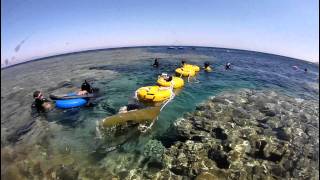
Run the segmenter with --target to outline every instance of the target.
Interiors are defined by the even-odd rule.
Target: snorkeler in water
[[[165,73],[162,73],[160,77],[162,77],[165,81],[169,82],[172,81],[173,77],[172,76]]]
[[[153,67],[158,67],[159,65],[158,58],[155,58],[154,62]]]
[[[186,64],[184,59],[183,61],[182,59],[181,63],[181,67],[184,67],[185,63]]]
[[[89,83],[88,83],[86,79],[82,85],[81,86],[81,90],[76,94],[80,95],[84,95],[89,93],[93,93],[93,89]]]
[[[172,81],[172,76],[170,75],[171,76],[166,76],[168,77],[164,79],[168,82]]]
[[[34,108],[38,111],[36,112],[46,112],[48,110],[52,109],[52,102],[49,100],[45,98],[44,97],[42,93],[40,92],[42,91],[35,91],[33,94],[34,101],[32,105],[32,108]]]
[[[231,63],[228,62],[225,66],[225,70],[229,70],[227,69],[231,70]]]
[[[138,110],[144,108],[142,106],[136,103],[131,103],[133,104],[129,104],[120,108],[119,111],[119,113],[125,113],[131,111]]]
[[[209,62],[205,62],[204,65],[204,70],[208,72],[211,72],[212,70],[210,66]]]

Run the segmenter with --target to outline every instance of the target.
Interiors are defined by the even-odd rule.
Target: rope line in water
[[[156,122],[158,120],[159,114],[153,121],[152,119],[152,123],[148,126],[140,124],[139,127],[138,127],[141,132],[144,133],[152,127],[155,121]],[[171,91],[171,95],[169,99],[164,103],[160,109],[160,113],[166,105],[174,99],[175,95],[175,93],[173,91],[173,87],[174,83],[171,83],[170,89]]]

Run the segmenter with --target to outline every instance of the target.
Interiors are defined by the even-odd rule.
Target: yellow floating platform
[[[171,89],[167,87],[153,86],[145,86],[147,87],[142,87],[137,90],[137,97],[140,101],[155,102],[160,102],[168,99],[171,97],[172,93]]]
[[[178,74],[177,75],[186,77],[190,77],[195,76],[195,71],[193,69],[189,68],[178,68],[174,71]]]
[[[173,83],[173,88],[180,88],[184,86],[184,80],[182,78],[178,77],[172,77],[172,80],[168,82],[169,81],[167,81],[162,77],[161,77],[157,80],[157,84],[161,86],[168,87],[170,87]]]

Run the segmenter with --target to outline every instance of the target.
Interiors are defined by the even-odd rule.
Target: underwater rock
[[[180,176],[194,177],[203,171],[209,169],[208,167],[212,166],[213,164],[209,159],[201,160],[202,158],[200,157],[206,157],[206,148],[202,146],[202,143],[191,141],[189,140],[184,143],[179,143],[166,150],[166,152],[164,156],[164,160],[165,168],[168,168],[173,173]]]
[[[188,175],[188,160],[186,156],[183,152],[180,152],[177,156],[172,162],[172,166],[170,170],[175,174],[180,175]]]
[[[190,139],[191,137],[190,133],[193,127],[192,123],[182,118],[182,119],[177,120],[174,125],[175,129],[177,132],[177,133],[180,137],[181,138]]]
[[[208,132],[210,132],[210,131],[212,127],[212,122],[211,124],[209,120],[203,120],[203,118],[199,117],[195,116],[197,117],[195,117],[191,120],[193,120],[193,126],[200,130]]]
[[[71,166],[67,166],[61,165],[61,166],[57,168],[56,173],[56,175],[58,179],[69,180],[77,179],[79,174],[79,172]]]
[[[87,166],[87,167],[80,169],[79,176],[78,174],[78,179],[119,179],[108,171],[105,167]]]
[[[217,167],[223,169],[228,169],[230,164],[230,162],[229,162],[227,154],[223,151],[216,149],[210,149],[208,153],[208,157],[216,162]]]
[[[21,174],[18,167],[14,166],[15,165],[11,165],[9,166],[4,170],[6,171],[1,173],[1,178],[6,179],[26,179],[26,177]]]
[[[319,107],[319,103],[314,101],[305,100],[301,101],[294,98],[271,91],[258,91],[244,90],[233,93],[226,93],[213,97],[208,102],[200,104],[194,113],[189,113],[175,122],[174,129],[178,135],[184,138],[178,138],[173,142],[171,146],[166,148],[164,158],[164,167],[177,176],[199,179],[287,179],[293,178],[300,179],[313,179],[319,176],[318,164],[319,158],[319,130],[319,114],[315,112]]]
[[[224,131],[224,129],[217,127],[218,128],[214,128],[212,131],[212,136],[217,139],[225,140],[229,137],[228,136]]]
[[[144,149],[143,153],[144,155],[144,156],[153,158],[161,161],[162,160],[162,156],[164,153],[165,148],[160,141],[156,140],[150,140],[145,144]]]
[[[167,169],[163,169],[165,170],[162,170],[156,173],[154,177],[154,179],[161,180],[180,180],[184,179],[180,176],[176,175],[169,170]]]
[[[206,180],[213,179],[217,179],[219,178],[215,176],[215,175],[208,172],[204,172],[200,174],[194,179],[197,180]]]

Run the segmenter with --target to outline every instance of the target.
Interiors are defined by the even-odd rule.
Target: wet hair
[[[33,95],[34,98],[38,97],[41,92],[37,90],[37,91],[34,92]]]
[[[182,59],[181,64],[185,64],[185,61],[183,60]]]
[[[208,67],[210,64],[207,62],[205,62],[204,65],[204,67]]]

